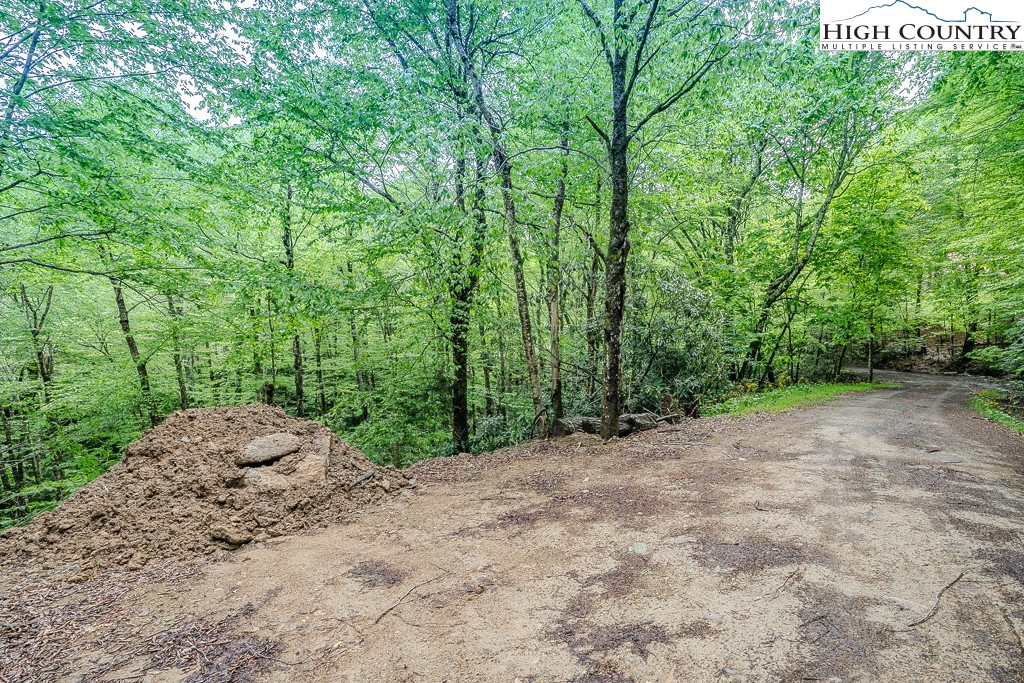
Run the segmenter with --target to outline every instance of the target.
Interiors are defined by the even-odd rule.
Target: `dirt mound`
[[[193,409],[176,412],[129,447],[121,461],[53,511],[40,516],[26,527],[7,529],[0,538],[0,561],[52,565],[77,562],[84,568],[117,565],[140,568],[155,558],[188,558],[325,524],[349,511],[400,491],[409,483],[401,472],[375,467],[360,451],[345,443],[320,424],[288,416],[283,410],[258,403],[240,407]]]

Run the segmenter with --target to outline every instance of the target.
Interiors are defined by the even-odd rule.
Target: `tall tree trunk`
[[[490,353],[487,346],[483,322],[481,321],[479,326],[481,351],[481,363],[483,371],[484,385],[485,392],[484,399],[484,409],[485,415],[489,417],[494,414],[494,399],[492,391],[491,375],[492,371],[492,362]]]
[[[469,448],[468,366],[468,351],[469,345],[468,334],[469,320],[468,311],[469,305],[466,288],[458,288],[450,317],[451,339],[454,369],[452,438],[457,452],[466,452]]]
[[[469,451],[470,420],[469,391],[469,333],[471,306],[479,281],[479,272],[487,228],[486,215],[484,210],[486,161],[478,153],[476,157],[472,208],[473,226],[469,241],[470,252],[468,264],[464,262],[461,245],[462,239],[458,240],[454,258],[457,277],[451,291],[452,305],[449,318],[454,376],[452,391],[452,435],[454,447],[458,453]],[[455,206],[464,213],[468,213],[465,198],[466,155],[461,152],[457,164]],[[475,123],[472,127],[473,138],[479,149],[480,143],[478,128]],[[489,385],[489,375],[485,365],[485,383]]]
[[[799,363],[795,357],[793,341],[793,326],[789,324],[787,334],[787,348],[789,372],[789,377],[790,383],[794,384],[797,383],[797,376],[799,373]],[[792,321],[792,316],[790,318]]]
[[[508,199],[505,213],[513,270],[522,339],[534,412],[533,426],[542,433],[547,432],[544,417],[544,404],[541,394],[539,367],[533,337],[528,298],[523,267],[523,262],[518,239],[515,235],[515,217],[514,206],[511,200],[511,179],[507,166],[503,166],[502,176],[503,193]]]
[[[960,358],[958,365],[958,369],[962,371],[965,369],[970,361],[969,354],[975,350],[977,342],[976,339],[978,328],[978,323],[972,319],[966,326],[964,343],[961,349]]]
[[[318,399],[321,417],[327,414],[327,404],[322,361],[322,327],[316,326],[313,331],[316,373],[318,392]]]
[[[546,433],[546,423],[544,417],[545,407],[541,394],[539,366],[533,336],[528,297],[524,273],[524,262],[517,234],[517,222],[510,160],[499,123],[487,104],[482,83],[476,71],[476,67],[463,40],[456,0],[447,0],[446,4],[449,36],[462,61],[466,76],[471,84],[477,109],[487,127],[491,138],[493,163],[499,175],[506,227],[511,256],[521,330],[534,411],[534,426],[542,433]]]
[[[24,458],[19,458],[15,445],[9,419],[10,409],[4,406],[0,411],[0,422],[3,428],[5,446],[6,460],[10,464],[11,476],[10,488],[14,493],[11,500],[12,504],[8,507],[15,509],[22,515],[28,512],[24,495],[19,493],[23,487],[25,478],[24,467]]]
[[[874,338],[869,336],[868,343],[868,354],[867,352],[869,375],[869,382],[874,382],[874,372],[875,368],[874,361]],[[873,336],[873,325],[870,332]]]
[[[0,410],[0,418],[4,430],[5,442],[5,447],[3,452],[0,456],[0,485],[5,491],[16,492],[20,487],[16,485],[14,478],[15,452],[8,422],[6,416],[6,410]],[[12,506],[2,504],[0,509],[6,509]],[[10,475],[8,471],[8,465],[10,465]]]
[[[354,311],[349,310],[349,318],[350,334],[352,342],[352,352],[358,391],[360,395],[361,413],[361,421],[368,420],[368,407],[366,399],[367,385],[365,375],[360,363],[360,344],[358,327]],[[350,279],[354,282],[352,265],[350,262],[346,264]]]
[[[813,375],[812,379],[818,375],[818,365],[821,354],[825,332],[824,324],[820,328],[815,349],[814,358],[813,358],[811,371]]]
[[[17,457],[12,431],[10,425],[10,417],[11,413],[10,408],[4,408],[0,409],[0,419],[2,423],[7,451],[12,467],[13,482],[16,489],[20,490],[24,482],[24,459]]]
[[[299,417],[305,417],[305,407],[303,377],[303,358],[301,342],[301,338],[299,334],[295,334],[292,341],[293,361],[293,368],[295,375],[296,409],[296,415]]]
[[[181,348],[180,336],[178,325],[181,315],[181,310],[176,306],[172,294],[167,294],[168,311],[171,323],[172,353],[179,391],[179,404],[181,409],[187,409],[189,405],[189,400]]]
[[[276,389],[276,373],[277,369],[276,356],[276,344],[273,317],[273,299],[272,295],[268,290],[267,295],[267,315],[269,338],[269,347],[270,375],[269,380],[264,381],[262,390],[263,398],[263,402],[268,405],[274,405],[274,401]]]
[[[260,329],[259,313],[257,309],[259,304],[258,299],[249,309],[253,342],[252,357],[253,362],[252,369],[253,376],[258,384],[257,393],[257,401],[263,400],[263,384],[264,380],[263,371],[259,340],[260,334]]]
[[[22,419],[22,441],[28,454],[31,465],[33,481],[37,486],[42,483],[43,475],[43,469],[40,457],[40,449],[35,444],[30,426],[28,420]],[[55,471],[53,478],[58,478]]]
[[[550,365],[551,387],[551,424],[564,417],[561,371],[560,335],[560,284],[561,278],[560,255],[560,234],[563,210],[566,197],[566,186],[565,181],[568,170],[569,144],[568,140],[569,124],[567,119],[562,127],[561,147],[563,151],[560,176],[557,185],[552,217],[551,258],[548,269],[551,349]]]
[[[916,290],[915,307],[915,332],[918,339],[918,343],[917,354],[922,355],[927,354],[927,346],[923,324],[922,305],[922,295],[924,276],[924,269],[918,271],[918,278]]]
[[[620,58],[616,49],[616,59],[611,61],[612,92],[612,124],[608,144],[611,190],[608,249],[605,255],[606,267],[606,284],[604,332],[605,372],[601,427],[601,437],[606,440],[618,435],[621,396],[621,368],[622,332],[625,308],[627,258],[630,248],[628,210],[629,185],[628,180],[628,134],[627,130],[628,100],[626,89],[626,60]]]
[[[792,318],[788,318],[782,331],[779,335],[765,364],[765,367],[758,381],[757,390],[762,391],[769,381],[774,382],[774,360],[782,341],[790,327]]]
[[[845,361],[845,356],[849,347],[849,343],[845,343],[842,348],[838,359],[835,367],[834,378],[838,379],[842,372],[843,365]]]
[[[39,298],[29,297],[25,284],[20,285],[21,300],[29,330],[32,349],[36,360],[36,372],[41,384],[41,402],[44,414],[46,437],[42,446],[49,451],[54,479],[62,479],[64,475],[62,458],[58,449],[53,448],[57,432],[57,426],[46,408],[50,399],[54,365],[53,349],[49,340],[44,337],[43,331],[52,302],[53,288],[51,284]],[[33,463],[38,470],[38,455]]]
[[[588,359],[588,373],[586,383],[588,399],[593,396],[597,378],[600,373],[598,367],[599,334],[597,321],[595,315],[597,296],[599,290],[601,257],[596,243],[591,243],[591,262],[586,281],[586,335]],[[601,205],[601,178],[598,177],[595,196],[595,230],[600,225]]]
[[[350,331],[352,342],[352,351],[358,390],[360,395],[362,421],[368,419],[368,409],[365,395],[367,390],[365,374],[361,366],[360,355],[360,344],[357,324],[354,313],[350,311],[349,315]]]
[[[296,416],[305,417],[305,407],[303,377],[303,359],[301,338],[297,321],[291,320],[294,331],[292,342],[294,378],[294,385],[296,397]],[[294,270],[294,263],[295,239],[292,228],[291,208],[292,204],[292,186],[290,180],[286,185],[285,200],[282,213],[283,239],[283,244],[285,252],[285,266],[291,274]],[[289,294],[289,303],[294,307],[294,295]]]
[[[749,347],[748,352],[740,371],[738,380],[742,381],[750,372],[754,371],[761,358],[763,341],[772,308],[789,290],[803,272],[814,253],[819,235],[827,217],[832,203],[849,174],[851,165],[856,157],[855,136],[849,135],[844,139],[821,204],[813,214],[805,217],[802,197],[806,187],[802,176],[798,189],[800,195],[793,223],[793,242],[790,256],[785,268],[768,286],[761,302],[761,311],[755,330],[755,336]],[[805,244],[800,243],[806,229],[811,229]]]
[[[35,299],[29,296],[26,287],[22,282],[20,286],[21,300],[29,331],[32,349],[36,359],[37,374],[40,380],[42,388],[42,404],[48,403],[53,373],[53,359],[52,348],[48,340],[43,338],[43,330],[52,303],[53,285],[48,286],[43,295]]]
[[[496,303],[498,325],[497,330],[499,368],[498,399],[498,413],[505,419],[506,413],[505,399],[508,386],[507,367],[505,348],[505,342],[503,321],[501,316],[502,306],[501,296],[499,291],[498,299]]]
[[[115,300],[119,316],[119,322],[131,357],[135,365],[139,379],[140,387],[143,395],[144,405],[151,426],[156,426],[158,421],[156,416],[146,362],[142,358],[135,338],[131,330],[128,311],[122,289],[122,282],[119,278],[112,276],[108,278],[114,290]]]
[[[745,180],[743,185],[729,203],[726,210],[727,214],[723,238],[723,252],[730,266],[735,265],[735,249],[739,234],[740,226],[744,221],[746,213],[746,201],[764,171],[763,156],[768,144],[769,139],[767,136],[761,140],[757,140],[753,147],[754,164],[750,174]]]

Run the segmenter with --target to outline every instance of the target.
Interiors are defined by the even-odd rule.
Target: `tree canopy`
[[[424,457],[482,451],[547,433],[566,415],[602,416],[602,436],[615,436],[622,412],[694,415],[738,391],[835,378],[850,361],[874,366],[928,361],[943,370],[1024,373],[1024,153],[1024,57],[1014,53],[826,53],[817,48],[816,3],[763,0],[530,0],[513,6],[488,0],[171,2],[12,0],[0,15],[0,314],[3,336],[0,358],[0,525],[27,519],[103,471],[141,431],[176,409],[260,401],[324,422],[381,462],[403,465]]]

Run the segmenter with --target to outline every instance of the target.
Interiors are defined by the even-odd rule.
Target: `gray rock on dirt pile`
[[[108,472],[73,495],[54,511],[41,515],[27,527],[9,529],[0,535],[0,560],[55,566],[76,562],[81,568],[124,565],[138,569],[154,559],[185,559],[330,523],[352,510],[381,500],[408,487],[405,475],[390,468],[376,468],[363,454],[317,423],[290,417],[281,409],[253,403],[243,407],[195,409],[176,412],[126,449],[125,457]]]
[[[239,465],[252,465],[272,462],[299,450],[302,445],[302,440],[297,436],[287,433],[276,433],[254,439],[248,444],[243,451],[234,461]]]

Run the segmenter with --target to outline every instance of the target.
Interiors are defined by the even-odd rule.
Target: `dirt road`
[[[676,425],[605,444],[589,437],[535,443],[485,456],[421,464],[416,491],[334,526],[227,554],[201,567],[111,576],[57,589],[37,582],[4,592],[46,631],[24,655],[54,680],[209,681],[590,681],[929,681],[1024,681],[1024,439],[974,415],[964,405],[972,380],[882,373],[904,389],[853,394],[821,406],[773,416],[722,417]]]

